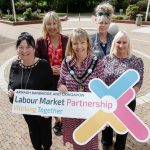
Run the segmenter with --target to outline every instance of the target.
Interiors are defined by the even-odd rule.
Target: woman
[[[115,80],[127,70],[129,69],[133,69],[137,71],[140,75],[140,79],[139,81],[133,88],[135,91],[135,93],[138,93],[142,85],[143,80],[144,66],[142,59],[134,55],[133,55],[132,51],[131,44],[130,40],[126,32],[122,31],[119,31],[116,35],[112,43],[112,45],[110,51],[110,55],[107,56],[103,58],[105,66],[104,72],[105,76],[105,83],[108,85],[112,84]],[[107,127],[106,129],[102,131],[102,139],[103,149],[105,150],[109,150],[109,148],[113,143],[113,131],[111,127]],[[116,141],[114,145],[115,150],[125,150],[125,149],[127,134],[121,135],[117,134],[116,137]],[[135,110],[136,104],[136,98],[129,104],[129,108],[133,111]]]
[[[59,79],[60,71],[60,67],[65,54],[66,44],[67,46],[68,37],[60,33],[62,29],[60,20],[58,16],[55,11],[50,11],[44,17],[42,26],[43,36],[38,39],[37,38],[36,46],[38,54],[38,57],[48,60],[51,65],[54,77],[54,82],[55,90],[57,90],[57,84]],[[53,128],[54,133],[57,135],[61,135],[61,122],[60,118],[56,117],[55,118],[56,122]]]
[[[105,55],[109,54],[111,45],[113,38],[113,36],[109,33],[108,32],[109,27],[111,22],[113,11],[113,6],[108,3],[101,3],[103,4],[99,4],[96,8],[95,10],[96,12],[96,22],[98,30],[98,32],[92,35],[91,34],[91,39],[93,43],[92,42],[92,47],[94,51],[94,52],[101,60]]]
[[[18,53],[18,57],[19,59],[13,62],[11,66],[9,78],[9,82],[8,89],[9,87],[8,95],[12,103],[14,94],[15,89],[19,89],[38,90],[52,90],[54,89],[53,84],[53,75],[52,70],[48,62],[45,60],[35,57],[35,42],[33,38],[29,33],[25,32],[24,32],[20,34],[16,43],[16,48]],[[32,144],[35,150],[42,150],[42,146],[45,150],[49,150],[52,144],[52,140],[51,125],[52,117],[46,118],[40,116],[24,115],[23,115],[26,122],[28,124],[29,132]]]
[[[70,36],[66,50],[66,59],[63,61],[60,73],[60,78],[58,84],[58,89],[59,91],[64,93],[68,91],[72,91],[89,92],[88,84],[90,80],[94,78],[98,78],[103,79],[103,73],[104,65],[101,60],[98,60],[97,57],[92,54],[92,51],[89,37],[86,31],[82,29],[79,28],[74,30],[73,31]],[[97,136],[95,137],[88,143],[86,145],[80,146],[73,141],[72,135],[74,130],[85,120],[82,119],[64,118],[62,119],[63,127],[63,137],[64,143],[69,142],[74,145],[73,146],[74,150],[98,150],[98,138]]]

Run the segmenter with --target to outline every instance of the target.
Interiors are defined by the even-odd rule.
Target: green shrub
[[[39,15],[39,14],[35,12],[36,13],[32,13],[31,18],[31,20],[39,20],[43,18]]]
[[[41,9],[42,12],[44,12],[44,10],[48,10],[48,7],[47,2],[39,2],[38,5],[38,9]]]
[[[23,14],[25,20],[30,20],[32,15],[32,10],[33,9],[30,8],[26,9],[26,10]]]
[[[23,1],[19,1],[15,3],[15,5],[17,13],[23,13],[27,8],[31,7],[31,3],[30,3]]]
[[[6,19],[10,21],[14,21],[14,16],[12,15],[6,15]],[[15,19],[18,20],[18,18]]]
[[[113,15],[112,19],[117,20],[124,20],[124,16],[120,15]]]
[[[6,18],[7,20],[11,21],[15,20],[14,19],[13,15],[7,15]]]
[[[137,5],[133,4],[134,5],[129,5],[127,9],[126,10],[126,14],[129,18],[130,19],[135,19],[137,14],[138,14],[139,10],[139,7]]]
[[[41,16],[36,12],[32,13],[32,10],[33,9],[30,8],[26,9],[27,10],[23,13],[24,19],[25,20],[37,20],[41,19]]]

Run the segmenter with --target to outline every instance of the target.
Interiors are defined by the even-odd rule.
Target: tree
[[[36,0],[32,0],[31,5],[33,11],[36,11],[37,9],[37,4]]]
[[[130,4],[135,4],[140,0],[129,0],[129,4],[132,5]]]
[[[11,0],[7,0],[7,2],[6,4],[6,0],[0,0],[0,9],[1,9],[3,13],[7,13],[8,8],[10,11],[11,9]]]
[[[137,5],[133,4],[134,5],[129,5],[127,9],[126,10],[126,14],[129,18],[130,19],[135,19],[137,12],[138,14],[139,8]]]

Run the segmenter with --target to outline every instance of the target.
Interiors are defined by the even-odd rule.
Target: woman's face
[[[24,61],[29,61],[35,57],[35,50],[32,46],[28,45],[29,44],[25,41],[27,40],[23,40],[17,48],[18,54],[18,55],[20,58],[21,59]]]
[[[80,59],[88,57],[87,56],[88,51],[87,53],[88,50],[87,49],[88,45],[87,38],[81,37],[83,38],[72,40],[72,48],[76,57]]]
[[[110,22],[108,19],[102,16],[103,17],[97,17],[97,22],[99,33],[107,33],[109,28]]]
[[[49,35],[52,36],[57,34],[58,32],[58,23],[53,19],[52,19],[48,21],[46,25],[46,29]]]
[[[122,55],[127,56],[128,54],[129,43],[127,37],[124,35],[123,35],[119,38],[118,39],[115,44],[115,47],[117,54],[121,54]]]

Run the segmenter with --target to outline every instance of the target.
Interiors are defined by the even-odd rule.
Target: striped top
[[[78,84],[70,74],[65,63],[65,61],[63,61],[61,68],[60,74],[60,78],[58,82],[58,86],[61,85],[66,85],[66,86],[68,89],[68,91],[77,91],[77,88]],[[93,72],[90,75],[85,81],[82,85],[83,85],[85,90],[83,91],[88,92],[89,92],[88,84],[90,80],[94,78],[98,78],[104,80],[104,63],[100,60],[98,60],[96,67],[95,67]],[[70,66],[71,67],[72,67],[75,73],[78,77],[81,77],[85,72],[88,68],[92,61],[94,56],[91,56],[91,55],[87,57],[82,63],[80,68],[76,65],[77,63],[76,59],[74,58],[69,62]]]

